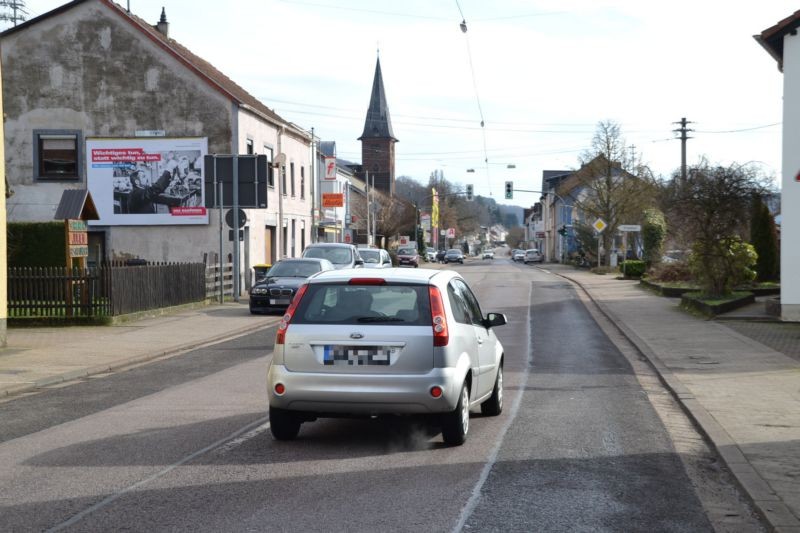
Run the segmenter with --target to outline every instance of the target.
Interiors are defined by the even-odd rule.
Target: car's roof
[[[306,246],[306,248],[326,247],[335,248],[355,248],[355,246],[351,244],[345,243],[313,243]]]
[[[300,263],[300,262],[307,263],[316,263],[329,262],[329,260],[322,258],[283,258],[274,264],[283,263],[291,263],[295,262]]]
[[[315,283],[336,282],[347,281],[352,278],[379,279],[384,279],[388,282],[415,283],[428,283],[435,277],[440,277],[444,280],[448,280],[453,277],[457,277],[456,273],[452,271],[419,268],[415,269],[387,268],[383,269],[345,269],[321,272],[308,281]]]

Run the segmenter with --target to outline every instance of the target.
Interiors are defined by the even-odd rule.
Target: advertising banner
[[[322,208],[343,207],[344,205],[344,193],[322,193]]]
[[[96,204],[100,220],[92,221],[91,225],[177,225],[208,224],[208,214],[204,206],[203,159],[207,152],[207,138],[141,138],[90,138],[86,140],[87,177],[88,187]]]

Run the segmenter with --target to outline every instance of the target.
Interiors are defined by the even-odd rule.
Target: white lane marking
[[[151,482],[167,474],[176,468],[242,435],[255,430],[269,420],[269,416],[265,416],[239,429],[227,436],[189,455],[154,474],[115,493],[108,496],[99,502],[80,512],[69,519],[47,530],[49,532],[53,532],[60,531],[73,525],[87,516],[100,509],[107,506],[123,496],[146,484]]]
[[[525,358],[525,370],[520,388],[520,392],[514,401],[510,415],[500,432],[499,437],[491,452],[478,480],[473,490],[470,498],[462,509],[461,515],[459,521],[453,529],[453,533],[460,533],[477,506],[481,497],[481,491],[496,461],[508,430],[518,414],[524,392],[526,390],[530,366],[530,355],[532,351],[531,336],[530,332],[531,322],[532,291],[533,283],[531,282],[529,286],[529,303],[527,315],[527,343],[528,352]]]
[[[271,427],[268,421],[229,442],[219,447],[219,452],[225,453],[266,431]]]

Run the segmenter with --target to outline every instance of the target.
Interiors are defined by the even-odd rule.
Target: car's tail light
[[[309,284],[303,284],[298,290],[282,318],[279,324],[275,342],[276,345],[281,345],[285,343],[285,336],[292,318],[303,296],[307,290]]]
[[[441,293],[437,287],[429,287],[429,292],[433,333],[433,345],[437,347],[447,346],[449,339],[449,335],[447,321]]]
[[[441,397],[443,393],[443,389],[438,386],[434,386],[430,388],[430,393],[433,398],[439,398]]]
[[[278,383],[274,386],[274,390],[277,395],[282,395],[284,394],[286,389],[284,384],[280,383]]]
[[[385,279],[381,278],[351,278],[348,283],[350,285],[385,285],[386,283]]]

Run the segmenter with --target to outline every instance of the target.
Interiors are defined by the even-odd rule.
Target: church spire
[[[382,78],[380,59],[378,56],[375,72],[372,89],[370,102],[362,135],[357,140],[370,139],[389,139],[397,141],[393,133],[388,105]]]

